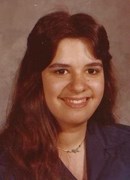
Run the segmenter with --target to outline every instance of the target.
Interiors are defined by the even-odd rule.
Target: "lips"
[[[62,98],[62,99],[66,105],[72,108],[82,108],[86,106],[88,102],[89,97],[76,98],[64,97],[66,98]]]

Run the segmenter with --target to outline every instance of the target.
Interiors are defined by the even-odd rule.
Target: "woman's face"
[[[54,58],[51,63],[42,73],[43,88],[46,102],[49,109],[56,119],[62,128],[71,126],[75,126],[83,124],[87,125],[86,124],[88,120],[93,114],[99,105],[103,96],[104,90],[104,74],[101,60],[95,58],[91,53],[89,46],[85,44],[86,43],[79,39],[64,38],[66,39],[61,40],[59,44]]]

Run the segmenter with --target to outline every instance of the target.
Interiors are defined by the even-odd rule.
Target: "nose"
[[[72,77],[68,87],[69,87],[69,89],[71,92],[78,93],[84,92],[88,86],[87,83],[87,79],[83,77],[85,76],[82,75],[74,75],[76,76]]]

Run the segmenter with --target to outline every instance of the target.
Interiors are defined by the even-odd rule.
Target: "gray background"
[[[111,52],[113,56],[114,70],[118,80],[119,91],[117,103],[115,113],[118,118],[120,123],[128,124],[130,125],[129,115],[130,99],[130,85],[129,81],[130,73],[130,0],[67,0],[0,0],[0,127],[4,123],[7,111],[7,103],[8,105],[12,89],[14,76],[20,62],[24,54],[26,46],[26,39],[30,31],[38,19],[45,14],[57,10],[67,10],[73,13],[79,12],[83,12],[88,13],[94,16],[100,23],[104,25],[107,31],[110,42]]]

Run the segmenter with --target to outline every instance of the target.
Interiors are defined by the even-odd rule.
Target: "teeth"
[[[80,104],[86,102],[86,98],[82,99],[78,99],[80,100],[72,99],[74,100],[70,99],[66,99],[66,101],[68,101],[70,103],[76,104]]]
[[[85,99],[83,100],[70,100],[70,102],[77,104],[87,101]]]
[[[72,108],[76,108],[76,109],[80,108],[80,109],[86,106],[88,102],[89,97],[84,97],[80,98],[76,97],[78,98],[71,97],[73,98],[67,97],[61,99],[64,100],[65,104],[68,106]]]

